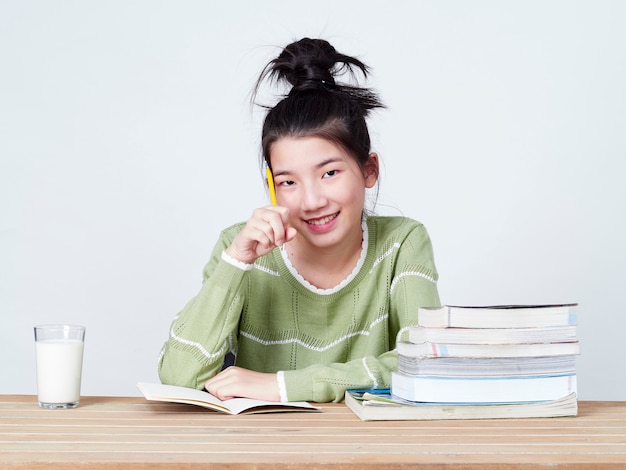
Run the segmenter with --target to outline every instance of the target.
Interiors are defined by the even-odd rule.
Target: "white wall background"
[[[35,393],[33,324],[63,322],[87,325],[83,395],[136,395],[135,382],[156,379],[156,359],[173,315],[199,290],[202,269],[221,228],[246,218],[253,208],[267,202],[258,165],[259,114],[250,111],[248,94],[262,66],[290,41],[305,36],[328,38],[340,51],[358,56],[375,69],[370,83],[389,105],[372,120],[373,143],[384,161],[379,213],[408,215],[426,223],[435,246],[442,302],[461,304],[579,302],[579,334],[583,351],[578,362],[580,399],[626,400],[624,287],[626,283],[626,191],[623,184],[626,152],[626,3],[618,0],[422,1],[318,0],[314,3],[286,1],[0,0],[0,393]]]

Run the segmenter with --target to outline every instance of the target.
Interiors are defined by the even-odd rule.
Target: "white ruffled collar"
[[[354,279],[359,272],[366,258],[368,246],[368,230],[367,221],[364,219],[362,223],[362,237],[361,252],[357,263],[351,273],[337,285],[331,288],[325,289],[321,289],[313,285],[308,281],[295,269],[290,260],[286,249],[281,249],[280,251],[285,264],[292,275],[306,288],[313,293],[321,295],[328,295],[333,294],[339,291]]]

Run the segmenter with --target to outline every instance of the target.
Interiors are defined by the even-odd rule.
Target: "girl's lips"
[[[306,223],[310,225],[319,226],[325,225],[333,220],[338,216],[339,212],[337,212],[337,213],[319,218],[311,219],[306,220]]]

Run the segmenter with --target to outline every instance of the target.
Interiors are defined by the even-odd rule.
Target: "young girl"
[[[287,81],[292,87],[288,95],[267,112],[262,131],[262,150],[265,163],[273,174],[276,204],[256,209],[246,224],[237,224],[223,231],[204,272],[203,287],[174,320],[158,364],[161,382],[207,390],[219,398],[244,397],[276,401],[341,401],[347,388],[388,388],[391,371],[397,368],[396,344],[407,327],[416,323],[418,307],[440,305],[436,286],[437,276],[429,235],[420,223],[404,217],[377,217],[365,215],[366,190],[378,184],[379,157],[370,151],[370,139],[365,119],[371,109],[383,106],[369,89],[337,83],[334,76],[357,70],[367,77],[368,67],[357,59],[338,53],[327,41],[305,38],[286,47],[262,72],[256,87],[266,78]],[[222,370],[227,352],[235,356],[234,365]]]

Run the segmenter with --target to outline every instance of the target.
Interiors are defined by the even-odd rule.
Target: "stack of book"
[[[455,419],[472,418],[573,416],[577,414],[575,357],[580,353],[576,332],[575,304],[558,305],[471,307],[419,308],[418,325],[409,329],[409,341],[398,343],[398,371],[392,373],[391,391],[352,391],[346,392],[346,404],[363,419]],[[403,414],[388,405],[395,405],[405,409]]]

